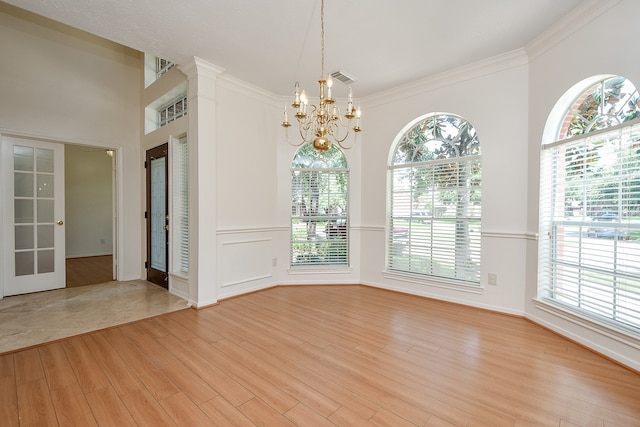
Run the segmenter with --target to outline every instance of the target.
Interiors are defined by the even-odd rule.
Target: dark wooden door
[[[145,211],[147,234],[147,260],[145,264],[147,272],[147,280],[158,285],[168,289],[169,244],[168,189],[168,144],[164,144],[147,151],[145,164],[146,172],[146,213]]]

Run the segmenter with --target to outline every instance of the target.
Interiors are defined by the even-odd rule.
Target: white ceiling
[[[8,3],[141,51],[181,64],[196,56],[224,69],[230,75],[280,95],[291,95],[296,79],[304,87],[313,88],[320,75],[320,0],[4,0]],[[567,0],[325,0],[325,74],[342,69],[357,79],[353,86],[355,95],[362,97],[409,82],[523,47],[546,29],[578,7],[584,8],[595,1]]]

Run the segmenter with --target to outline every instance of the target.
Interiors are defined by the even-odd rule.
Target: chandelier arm
[[[296,143],[291,142],[288,132],[288,127],[285,127],[285,138],[288,144],[294,147],[298,147],[307,141],[302,140],[301,142],[296,144]]]
[[[303,126],[299,126],[299,133],[302,140],[301,144],[307,142],[311,142],[313,138],[309,135],[309,128],[304,128]],[[304,130],[304,134],[303,132]]]
[[[311,142],[315,136],[315,125],[317,118],[317,109],[315,105],[312,105],[311,104],[309,114],[302,118],[298,118],[299,131],[300,135],[304,142]]]
[[[348,120],[347,124],[345,125],[340,117],[337,117],[330,122],[328,135],[329,133],[335,141],[339,143],[342,148],[342,143],[349,137],[351,133],[351,127],[350,129],[351,120]],[[340,137],[339,132],[341,127],[345,129],[345,133],[343,137]]]
[[[358,134],[356,132],[355,135],[351,144],[352,145],[343,145],[342,142],[347,139],[346,138],[342,140],[336,140],[336,141],[341,148],[347,150],[348,150],[354,147],[356,143],[358,138]]]

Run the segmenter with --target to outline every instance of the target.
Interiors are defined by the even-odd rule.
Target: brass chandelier
[[[333,81],[329,75],[325,80],[324,73],[324,0],[321,0],[321,75],[319,82],[319,105],[310,104],[305,91],[300,92],[299,83],[296,81],[295,88],[294,101],[291,105],[295,110],[295,117],[298,122],[300,135],[302,140],[298,143],[292,143],[289,139],[288,128],[292,126],[288,119],[287,107],[285,104],[284,119],[281,125],[285,128],[285,132],[288,143],[295,146],[308,142],[312,142],[315,149],[322,151],[328,150],[334,141],[343,149],[348,149],[353,147],[356,137],[361,130],[360,125],[361,109],[354,107],[352,91],[349,87],[349,91],[346,109],[343,116],[339,107],[335,104],[335,100],[332,96],[332,87]],[[353,130],[354,139],[353,143],[347,146],[343,145]]]

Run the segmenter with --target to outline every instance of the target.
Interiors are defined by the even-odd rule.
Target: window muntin
[[[156,79],[159,79],[162,75],[170,70],[175,64],[172,62],[162,58],[156,57]]]
[[[640,124],[623,125],[638,116],[638,94],[634,86],[622,77],[603,79],[580,94],[569,109],[560,128],[557,141],[543,146],[541,157],[539,275],[539,297],[603,323],[634,330],[640,333],[640,275],[637,267],[640,263]]]
[[[347,266],[349,262],[349,237],[348,194],[349,174],[345,157],[341,150],[334,145],[326,152],[315,150],[312,145],[307,143],[300,148],[293,159],[291,171],[292,188],[291,197],[291,266]]]
[[[161,127],[181,117],[186,116],[187,112],[187,99],[186,95],[183,95],[178,98],[172,101],[163,107],[159,109],[158,114],[158,126]]]
[[[558,140],[564,139],[611,127],[633,119],[640,116],[640,97],[634,85],[625,78],[617,76],[601,80],[594,84],[583,92],[575,100],[572,106],[567,110],[558,136]]]
[[[391,157],[389,169],[389,218],[387,232],[387,268],[391,270],[457,281],[467,284],[478,285],[480,281],[481,211],[481,169],[480,144],[475,130],[471,124],[461,117],[449,114],[430,114],[420,119],[399,137]]]

